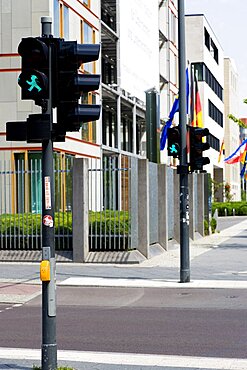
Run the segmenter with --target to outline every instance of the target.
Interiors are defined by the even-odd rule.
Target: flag
[[[186,111],[188,115],[189,113],[189,70],[187,66],[186,71]]]
[[[169,118],[165,125],[164,126],[161,133],[160,144],[160,150],[163,150],[165,147],[167,138],[167,134],[168,128],[170,128],[172,124],[172,122],[174,118],[175,112],[176,114],[179,110],[179,94],[175,99],[171,110],[169,114]],[[186,70],[186,97],[187,109],[187,113],[188,113],[189,93],[189,80],[188,67]]]
[[[195,103],[196,121],[196,127],[203,127],[202,110],[201,103],[200,94],[199,96],[198,82],[196,76],[195,77]]]
[[[243,163],[244,163],[243,167],[240,173],[240,176],[243,177],[244,177],[246,167],[247,153],[247,146],[246,144],[245,151],[243,157],[243,162],[241,161]]]
[[[221,162],[222,158],[223,155],[225,150],[224,140],[223,138],[222,142],[219,155],[218,159],[218,163]]]
[[[179,97],[177,96],[174,102],[171,110],[169,115],[169,119],[166,123],[162,130],[161,134],[160,143],[160,150],[162,150],[164,149],[166,144],[167,134],[168,128],[170,128],[172,124],[172,123],[175,113],[179,111]]]
[[[233,153],[224,160],[227,164],[231,164],[241,162],[241,160],[243,160],[244,153],[247,151],[247,139],[245,139]]]
[[[203,127],[202,110],[202,108],[197,79],[195,73],[191,73],[191,95],[190,104],[191,126],[198,127]]]

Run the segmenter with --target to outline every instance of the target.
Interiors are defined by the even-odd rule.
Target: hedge
[[[123,235],[128,233],[129,229],[129,217],[128,212],[122,211],[113,211],[107,210],[103,212],[89,212],[89,223],[91,232],[97,234],[101,233],[112,234],[118,234]],[[8,235],[33,235],[31,234],[40,235],[41,233],[41,214],[33,214],[4,214],[0,215],[0,233]],[[72,212],[65,213],[67,212],[61,213],[55,213],[55,218],[54,227],[55,235],[72,235]]]
[[[212,214],[214,215],[215,210],[218,209],[218,214],[219,216],[223,216],[227,215],[228,216],[232,216],[234,215],[234,211],[232,210],[235,210],[235,215],[247,215],[247,202],[243,201],[238,201],[240,202],[214,202],[212,205]],[[225,212],[225,208],[226,210],[226,215]]]

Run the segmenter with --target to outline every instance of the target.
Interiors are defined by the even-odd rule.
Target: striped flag
[[[198,127],[204,127],[203,123],[202,114],[202,108],[197,79],[195,73],[191,73],[191,95],[190,106],[191,122],[191,126]]]
[[[244,160],[245,160],[245,153],[247,150],[247,139],[245,139],[235,151],[229,156],[224,160],[227,164],[231,164],[241,162]]]
[[[219,155],[218,159],[218,163],[220,163],[224,154],[225,149],[224,140],[223,138],[222,142]]]

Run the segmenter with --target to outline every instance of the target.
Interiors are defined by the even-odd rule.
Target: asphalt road
[[[70,349],[82,351],[97,351],[178,355],[195,356],[247,358],[246,350],[247,334],[247,292],[243,289],[195,289],[191,290],[181,289],[108,288],[58,287],[57,330],[57,341],[60,349]],[[0,319],[0,332],[5,335],[0,337],[0,347],[25,348],[40,348],[41,342],[41,315],[40,296],[27,303],[17,307],[1,306]]]

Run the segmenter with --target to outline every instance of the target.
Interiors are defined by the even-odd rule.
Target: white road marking
[[[175,280],[148,279],[124,278],[113,278],[91,277],[71,277],[59,283],[59,285],[76,286],[82,286],[105,287],[115,287],[156,288],[196,288],[231,289],[247,289],[247,281],[225,280],[194,280],[188,283],[181,283]]]
[[[130,366],[149,366],[170,367],[185,369],[198,368],[196,369],[229,370],[247,370],[247,359],[227,358],[202,357],[184,356],[155,355],[151,354],[116,353],[100,352],[94,352],[86,351],[88,352],[70,351],[58,351],[58,361],[68,361],[103,364],[112,364]],[[37,349],[26,349],[4,348],[0,348],[0,359],[31,360],[40,360],[41,351]]]

